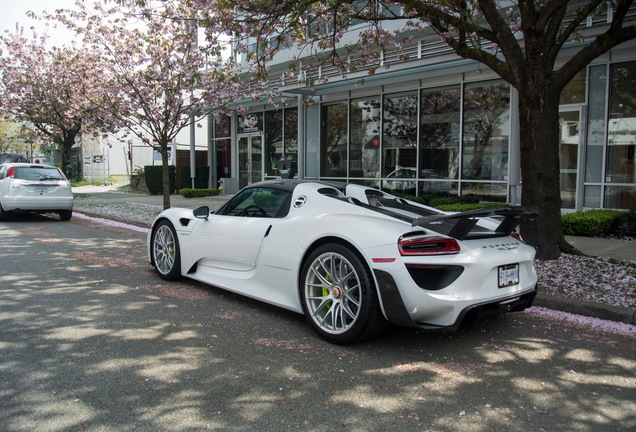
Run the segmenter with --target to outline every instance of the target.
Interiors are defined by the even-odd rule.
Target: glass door
[[[580,122],[581,114],[579,109],[560,111],[559,158],[560,156],[560,183],[562,204],[562,208],[567,209],[577,209],[577,189],[578,181],[577,177],[581,145],[580,144],[581,135],[580,130]]]
[[[239,178],[239,188],[261,181],[263,177],[262,156],[262,137],[259,135],[248,135],[239,137],[238,146]]]

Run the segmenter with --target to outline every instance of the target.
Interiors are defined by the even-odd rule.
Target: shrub
[[[619,218],[624,212],[616,210],[591,210],[587,211],[564,214],[561,218],[565,235],[586,236],[592,237],[597,236],[602,236],[611,234],[617,227]]]
[[[439,208],[439,206],[447,205],[466,204],[479,204],[479,197],[472,195],[468,195],[466,196],[461,196],[439,197],[434,197],[428,201],[428,205]],[[479,206],[474,208],[480,208]],[[504,205],[502,204],[496,204],[499,205]]]
[[[210,168],[207,166],[197,166],[195,169],[195,176],[194,189],[203,189],[208,188],[209,174]],[[180,176],[180,183],[181,187],[188,188],[192,186],[192,182],[190,170],[190,166],[182,166]]]
[[[154,195],[163,194],[162,166],[158,165],[154,165],[152,166],[144,166],[144,172],[145,176],[146,186],[149,192]],[[176,168],[172,164],[169,168],[170,193],[174,193],[176,189],[175,184],[175,176]]]
[[[622,212],[617,218],[617,225],[616,229],[618,234],[632,236],[636,235],[636,208],[632,208],[632,209],[626,212]]]
[[[474,195],[461,196],[447,195],[444,196],[440,195],[426,194],[418,196],[415,196],[404,194],[395,193],[394,195],[412,201],[429,206],[436,207],[440,205],[459,204],[470,204],[479,203],[479,198]]]
[[[482,208],[497,207],[505,206],[508,204],[502,203],[471,203],[463,204],[460,203],[456,204],[444,204],[435,206],[437,209],[448,212],[462,212],[480,209]]]
[[[200,189],[184,188],[179,190],[179,194],[187,198],[195,198],[204,197],[215,196],[219,195],[220,191],[219,189]]]

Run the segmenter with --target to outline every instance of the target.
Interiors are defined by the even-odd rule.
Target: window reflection
[[[321,154],[320,162],[321,164],[321,176],[326,177],[345,177],[347,174],[347,135],[348,105],[346,102],[329,105],[323,105],[323,110],[322,114],[323,122]]]
[[[265,169],[268,176],[273,176],[277,175],[277,162],[283,155],[283,125],[282,121],[283,113],[281,109],[276,111],[267,111],[265,114],[264,137],[265,141],[265,146],[267,157]]]
[[[417,140],[417,121],[418,99],[417,93],[408,93],[385,96],[383,108],[383,161],[382,176],[386,177],[395,170],[405,167],[416,168]]]
[[[267,176],[278,176],[278,161],[284,157],[297,158],[298,136],[297,108],[285,108],[284,110],[268,111],[265,114],[265,121],[264,134],[267,159],[265,168]]]
[[[351,177],[356,177],[375,178],[379,177],[380,155],[380,102],[379,98],[366,98],[351,100],[351,111],[349,168]]]
[[[457,179],[459,174],[459,145],[461,114],[461,91],[459,85],[451,88],[428,90],[423,90],[421,96],[420,143],[420,167],[427,175],[421,177],[436,178]]]
[[[466,86],[464,96],[464,125],[463,148],[463,178],[479,180],[506,180],[508,165],[509,123],[510,112],[509,107],[510,92],[509,86],[502,82],[498,81],[490,84],[480,83]]]
[[[625,63],[613,65],[611,71],[611,86],[609,118],[607,132],[608,138],[607,151],[606,183],[634,183],[636,179],[634,162],[636,145],[635,139],[636,133],[636,62]]]

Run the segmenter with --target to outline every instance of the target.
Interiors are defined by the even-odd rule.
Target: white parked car
[[[61,220],[67,221],[72,218],[73,197],[70,183],[60,169],[50,165],[26,163],[5,163],[0,166],[0,221],[6,221],[13,212],[58,213]]]
[[[388,321],[400,325],[432,330],[455,330],[463,323],[469,323],[486,313],[520,311],[532,305],[537,291],[537,276],[534,266],[535,249],[521,242],[514,230],[524,213],[520,208],[505,207],[449,214],[365,186],[291,180],[271,180],[245,187],[215,213],[203,206],[195,210],[175,208],[165,210],[156,219],[148,236],[148,259],[163,279],[172,280],[184,276],[304,314],[320,336],[334,343],[345,343],[372,336]],[[500,216],[502,221],[481,216]]]

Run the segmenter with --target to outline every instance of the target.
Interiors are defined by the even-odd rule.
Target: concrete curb
[[[83,215],[89,217],[100,219],[110,220],[116,222],[132,225],[142,228],[150,229],[150,224],[144,222],[112,216],[113,215],[106,215],[92,212],[83,210],[74,210],[74,213],[78,213]]]
[[[564,312],[602,319],[625,323],[627,324],[636,325],[636,310],[632,310],[595,302],[556,296],[542,293],[538,293],[537,297],[535,298],[534,305]]]

